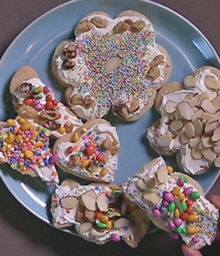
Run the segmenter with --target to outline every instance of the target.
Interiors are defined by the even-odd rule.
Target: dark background
[[[180,248],[180,243],[171,239],[168,233],[160,231],[145,237],[136,249],[129,248],[125,243],[109,243],[104,246],[99,246],[86,242],[79,238],[54,229],[50,226],[41,221],[17,202],[8,191],[0,179],[0,255],[5,256],[45,256],[56,256],[60,255],[65,256],[72,256],[76,255],[85,256],[146,256],[173,255],[178,256],[182,255]],[[28,25],[38,17],[50,9],[67,1],[61,0],[0,0],[0,58],[4,52],[15,37]],[[217,52],[220,54],[220,23],[219,18],[220,4],[220,0],[157,0],[156,2],[166,5],[184,16],[199,28],[206,36],[213,45]],[[203,255],[212,256],[220,255],[220,241],[218,238],[211,247],[202,249]],[[209,194],[220,194],[220,180],[216,182]]]

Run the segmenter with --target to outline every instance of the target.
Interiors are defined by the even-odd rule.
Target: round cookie
[[[202,189],[198,182],[197,182],[187,175],[180,173],[173,173],[172,167],[166,165],[163,159],[160,157],[147,164],[123,186],[124,193],[130,201],[136,203],[141,209],[145,210],[153,223],[159,228],[167,232],[169,232],[174,239],[178,239],[180,238],[190,247],[198,250],[207,245],[211,245],[217,234],[218,230],[218,225],[219,213],[217,208],[208,201],[205,197]]]
[[[49,141],[50,131],[43,127],[39,125],[35,125],[21,117],[17,117],[16,119],[8,119],[7,122],[1,122],[0,133],[0,162],[9,164],[12,169],[17,171],[24,175],[28,175],[32,177],[38,177],[44,182],[48,184],[57,183],[59,182],[58,174],[54,165],[58,157],[57,155],[52,153]]]
[[[155,102],[155,106],[161,115],[161,118],[150,126],[147,131],[147,137],[152,148],[160,154],[165,155],[171,155],[177,152],[177,163],[185,172],[193,175],[198,174],[202,174],[208,171],[212,165],[220,167],[220,127],[219,123],[220,113],[220,97],[219,93],[220,85],[220,70],[213,67],[206,66],[199,69],[184,78],[183,85],[176,83],[168,84],[161,88]]]
[[[59,159],[57,163],[60,168],[65,172],[69,172],[73,175],[78,176],[85,179],[104,182],[112,182],[114,179],[115,173],[117,169],[118,161],[119,141],[115,127],[111,126],[111,124],[103,119],[97,119],[88,121],[83,125],[72,133],[67,134],[62,137],[56,141],[53,148],[53,152],[59,155]]]
[[[149,219],[144,211],[135,205],[130,203],[127,199],[123,197],[120,187],[115,185],[108,185],[100,183],[93,183],[86,185],[81,185],[74,181],[68,180],[68,182],[64,181],[62,184],[56,188],[51,201],[51,212],[53,219],[53,225],[58,228],[74,227],[79,236],[86,240],[100,245],[110,241],[117,242],[122,240],[132,247],[136,247],[147,231],[149,224]]]
[[[111,110],[114,114],[127,121],[134,121],[140,118],[152,107],[156,94],[156,90],[160,88],[170,76],[171,66],[171,61],[168,54],[164,48],[156,44],[155,40],[156,34],[152,25],[148,18],[142,14],[132,11],[125,11],[120,14],[114,19],[110,18],[106,13],[94,12],[82,19],[75,29],[76,39],[62,42],[57,46],[52,59],[52,69],[54,74],[60,83],[67,88],[65,94],[68,104],[76,115],[85,120],[96,118],[102,118]]]
[[[58,138],[65,134],[73,131],[82,125],[82,121],[76,117],[74,113],[55,98],[54,94],[49,86],[45,85],[40,79],[36,71],[32,68],[28,66],[23,66],[15,73],[11,80],[10,85],[10,92],[12,96],[12,99],[15,110],[21,118],[23,117],[35,123],[42,125],[51,131],[51,135],[56,138]]]

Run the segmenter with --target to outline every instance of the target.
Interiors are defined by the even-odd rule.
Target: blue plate
[[[150,18],[154,25],[157,32],[157,42],[166,48],[172,60],[173,68],[170,81],[180,81],[194,70],[202,66],[207,65],[220,66],[220,61],[215,51],[204,35],[192,24],[180,15],[169,9],[154,2],[137,0],[133,1],[123,0],[83,0],[79,1],[70,1],[51,10],[33,22],[14,40],[5,53],[0,62],[0,93],[1,97],[0,104],[0,120],[4,120],[16,116],[12,108],[12,104],[9,92],[9,83],[12,76],[22,65],[29,65],[36,69],[42,81],[54,88],[57,99],[62,99],[63,93],[63,89],[55,80],[50,71],[50,65],[51,57],[55,48],[61,41],[69,38],[73,38],[73,29],[76,23],[89,12],[97,10],[107,12],[114,18],[119,12],[128,9],[132,9],[141,12]],[[125,181],[141,168],[144,164],[157,156],[154,152],[150,150],[148,143],[145,137],[146,129],[159,116],[153,108],[139,121],[131,123],[126,123],[110,116],[110,120],[117,127],[121,144],[121,150],[119,156],[119,169],[116,176],[116,183],[119,184]],[[51,193],[54,191],[54,186],[47,186],[38,180],[23,176],[16,172],[11,170],[8,166],[2,164],[0,172],[1,178],[15,198],[25,207],[38,217],[44,221],[50,223],[49,205]],[[207,173],[196,178],[207,193],[219,175],[219,171],[214,168]],[[165,160],[179,171],[177,166],[173,157],[170,157]],[[61,179],[65,178],[61,171]]]

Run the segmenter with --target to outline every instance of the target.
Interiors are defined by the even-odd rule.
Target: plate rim
[[[31,29],[31,27],[55,11],[61,8],[64,8],[69,5],[72,5],[77,2],[83,1],[85,0],[72,0],[58,5],[50,9],[49,10],[42,14],[32,21],[23,29],[17,34],[7,47],[5,51],[3,53],[0,59],[0,66],[7,57],[8,54],[16,43],[27,31]],[[172,9],[171,8],[160,3],[154,2],[150,0],[136,0],[134,1],[141,2],[155,6],[163,9],[169,13],[171,13],[176,16],[187,24],[201,36],[205,41],[215,57],[219,65],[220,65],[220,57],[217,52],[215,48],[206,36],[196,25],[181,14],[177,11]],[[49,219],[50,218],[46,219],[44,217],[37,213],[23,201],[9,185],[6,180],[6,176],[2,174],[4,173],[0,167],[0,176],[5,186],[15,199],[25,208],[35,216],[51,226],[51,227],[55,228],[51,223]],[[205,192],[206,195],[211,189],[214,185],[218,179],[220,174],[220,170],[218,170],[218,173],[213,180],[209,186],[209,187]],[[76,235],[68,230],[64,229],[63,230],[63,231]]]

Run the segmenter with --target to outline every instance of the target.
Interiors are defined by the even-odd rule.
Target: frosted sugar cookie
[[[36,71],[32,68],[28,66],[24,66],[17,71],[14,75],[11,80],[10,87],[10,93],[12,94],[13,102],[16,111],[18,115],[43,126],[50,130],[52,135],[56,138],[60,137],[64,134],[71,132],[78,127],[82,125],[81,120],[76,117],[69,109],[56,99],[53,92],[51,88],[43,83],[40,79]]]
[[[66,89],[66,99],[73,112],[81,118],[87,120],[95,118],[101,118],[107,114],[110,109],[116,115],[127,121],[133,121],[142,117],[153,104],[156,94],[156,90],[162,86],[169,77],[171,69],[171,62],[168,54],[162,46],[158,46],[155,40],[156,34],[152,24],[149,19],[142,14],[134,11],[124,11],[114,19],[105,13],[99,12],[90,13],[77,24],[75,30],[75,40],[68,40],[60,43],[55,50],[52,60],[52,69],[54,74],[59,81]]]
[[[145,210],[151,220],[157,227],[169,232],[174,239],[181,238],[186,244],[186,245],[195,249],[200,249],[204,246],[211,245],[217,234],[218,230],[218,225],[219,213],[218,209],[205,198],[201,186],[194,180],[185,174],[179,173],[172,173],[172,167],[166,165],[163,159],[159,157],[147,164],[123,186],[124,194],[128,197],[130,201],[139,205],[141,209]]]
[[[208,171],[212,165],[220,168],[220,126],[219,122],[220,114],[220,71],[213,67],[206,66],[197,70],[191,75],[185,77],[182,85],[175,83],[171,83],[164,85],[162,89],[164,93],[159,92],[155,101],[157,108],[162,117],[150,126],[147,131],[147,137],[152,148],[162,155],[171,155],[177,153],[177,161],[179,165],[186,173],[193,174],[200,174]]]
[[[67,134],[62,137],[56,141],[54,145],[53,152],[59,155],[59,160],[57,163],[62,170],[85,179],[106,182],[112,182],[114,179],[115,173],[117,169],[118,163],[119,140],[118,137],[117,132],[115,127],[111,126],[111,124],[103,119],[97,119],[88,121],[83,125],[72,133]]]
[[[134,204],[126,200],[123,196],[120,187],[113,185],[106,186],[106,184],[96,183],[97,184],[92,183],[88,185],[81,185],[73,180],[64,180],[64,182],[56,188],[55,192],[52,197],[51,212],[53,219],[53,225],[58,228],[64,228],[74,226],[76,231],[83,239],[100,245],[110,241],[118,242],[122,240],[132,247],[136,247],[141,239],[144,237],[149,225],[149,219],[144,211],[142,210]]]
[[[39,177],[43,181],[47,183],[58,183],[59,180],[57,172],[54,165],[57,160],[58,156],[52,153],[50,148],[49,141],[50,131],[40,125],[36,125],[20,117],[16,119],[8,119],[7,122],[0,122],[0,162],[9,164],[13,170],[17,171],[24,175],[29,175],[33,177]]]

